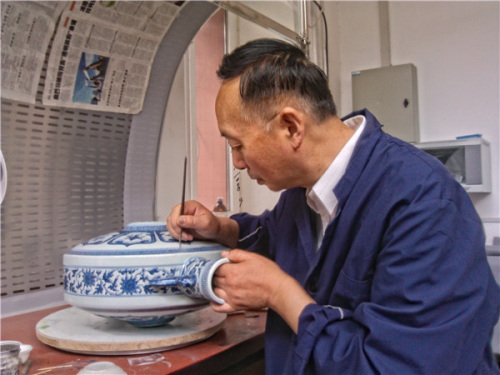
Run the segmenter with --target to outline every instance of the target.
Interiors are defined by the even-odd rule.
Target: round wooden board
[[[78,353],[100,355],[116,355],[149,353],[173,349],[195,343],[214,335],[223,325],[227,315],[214,312],[210,307],[190,313],[176,317],[172,322],[160,327],[143,328],[136,327],[122,321],[97,316],[77,308],[72,307],[55,312],[40,320],[36,326],[36,334],[38,339],[48,345],[66,351]]]

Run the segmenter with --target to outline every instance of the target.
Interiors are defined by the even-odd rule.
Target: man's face
[[[216,113],[220,132],[227,139],[232,152],[233,165],[240,170],[246,169],[250,177],[262,185],[266,185],[272,192],[292,187],[291,180],[294,171],[286,157],[288,151],[286,142],[283,136],[283,130],[276,122],[278,116],[270,120],[270,130],[266,130],[266,125],[251,123],[242,118],[240,110],[239,79],[235,79],[222,84],[216,100]]]

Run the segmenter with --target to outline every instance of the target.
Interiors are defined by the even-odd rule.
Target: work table
[[[60,306],[5,318],[1,319],[1,340],[13,340],[32,345],[33,349],[30,355],[31,364],[27,375],[58,374],[72,375],[78,373],[82,368],[91,363],[105,361],[112,362],[123,369],[128,375],[183,374],[256,374],[263,373],[263,353],[265,320],[267,315],[265,311],[239,313],[228,316],[221,330],[207,340],[191,345],[176,349],[154,353],[133,355],[113,356],[90,355],[67,352],[54,348],[43,343],[36,337],[36,325],[41,319],[54,312],[67,308],[69,306]]]

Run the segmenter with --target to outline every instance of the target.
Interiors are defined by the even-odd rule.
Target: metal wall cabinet
[[[480,137],[445,141],[418,143],[415,146],[436,157],[443,163],[461,185],[470,193],[491,193],[491,173],[490,146],[489,142]]]
[[[373,69],[352,72],[352,82],[353,110],[359,110],[366,108],[376,116],[383,126],[384,131],[398,138],[411,143],[419,142],[419,123],[417,77],[416,67],[412,64],[404,64]]]

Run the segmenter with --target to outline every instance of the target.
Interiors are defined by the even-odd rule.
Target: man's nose
[[[233,150],[232,155],[232,159],[234,167],[240,170],[246,169],[247,167],[245,161],[240,152],[236,151]]]

